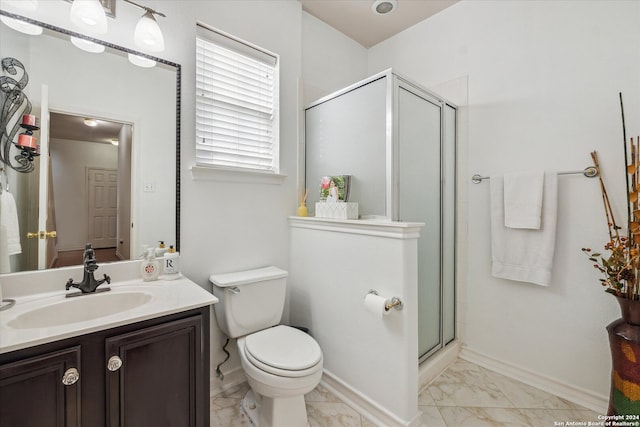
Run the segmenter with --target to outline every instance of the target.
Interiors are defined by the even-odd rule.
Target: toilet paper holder
[[[403,305],[402,301],[398,298],[397,297],[393,297],[390,301],[385,304],[385,311],[389,311],[393,308],[397,310],[402,310],[403,306]],[[372,289],[367,293],[370,294],[378,295],[378,292]]]

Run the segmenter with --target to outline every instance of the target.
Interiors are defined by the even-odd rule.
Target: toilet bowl
[[[242,401],[242,408],[256,425],[264,426],[303,427],[307,426],[307,417],[304,399],[304,395],[314,389],[320,381],[322,374],[322,353],[318,344],[308,335],[294,328],[281,325],[237,339],[237,344],[241,363],[251,389]]]
[[[284,304],[287,272],[272,266],[248,271],[210,276],[214,292],[220,301],[214,308],[219,327],[229,338],[236,338],[241,365],[247,378],[250,389],[242,400],[241,407],[254,426],[265,427],[306,427],[308,423],[304,396],[318,385],[322,377],[323,355],[319,345],[310,335],[296,328],[279,324]]]

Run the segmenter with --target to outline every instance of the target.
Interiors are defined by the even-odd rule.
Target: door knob
[[[123,363],[119,356],[116,355],[112,356],[108,359],[107,368],[108,370],[113,372],[119,370]]]
[[[37,232],[28,232],[27,234],[27,238],[31,239],[32,238],[38,238],[42,239],[53,238],[57,237],[57,232],[55,231],[45,232],[47,231],[41,231]]]
[[[79,372],[76,368],[70,368],[65,371],[65,372],[62,378],[62,383],[67,386],[73,385],[74,384],[78,381],[80,377]]]

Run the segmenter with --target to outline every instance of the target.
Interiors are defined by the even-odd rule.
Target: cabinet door
[[[0,427],[80,427],[80,384],[79,380],[80,366],[80,346],[75,346],[64,350],[33,357],[0,366]]]
[[[107,371],[107,427],[204,427],[205,420],[203,402],[208,401],[202,398],[203,381],[208,379],[203,378],[202,335],[202,316],[196,316],[112,337],[106,340],[106,355],[107,365],[111,359],[112,365]]]

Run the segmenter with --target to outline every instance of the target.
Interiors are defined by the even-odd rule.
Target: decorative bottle
[[[180,277],[179,270],[179,253],[175,251],[173,245],[170,245],[168,252],[164,254],[163,264],[164,270],[164,279],[169,280],[174,280]]]
[[[144,259],[141,264],[141,274],[143,281],[153,281],[157,280],[160,272],[160,263],[156,260],[155,255],[155,248],[149,248]]]
[[[301,196],[300,200],[300,204],[298,208],[297,209],[297,216],[302,217],[306,217],[308,214],[308,209],[306,205],[306,200],[308,192],[308,190],[306,190],[304,194],[304,195]]]

